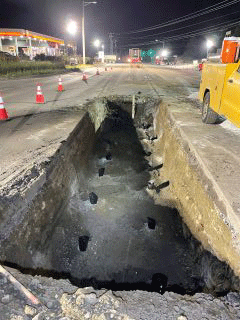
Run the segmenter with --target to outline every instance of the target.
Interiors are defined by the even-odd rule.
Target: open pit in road
[[[159,128],[164,111],[161,101],[139,96],[136,101],[135,117],[132,121],[132,97],[117,97],[96,100],[55,155],[42,171],[34,185],[20,193],[2,196],[0,212],[1,217],[0,234],[1,247],[0,258],[3,264],[14,266],[25,272],[70,279],[75,284],[82,287],[107,288],[114,290],[139,290],[156,291],[162,293],[167,290],[183,294],[191,294],[204,291],[220,294],[239,289],[239,281],[230,268],[211,254],[212,248],[207,246],[207,235],[202,239],[198,232],[193,233],[210,251],[205,250],[198,240],[193,237],[183,219],[188,223],[190,228],[194,230],[194,214],[190,217],[188,207],[184,213],[181,194],[174,198],[172,181],[174,181],[171,169],[176,177],[179,169],[183,175],[186,164],[178,165],[176,141],[167,139],[163,126]],[[169,152],[172,147],[172,159]]]

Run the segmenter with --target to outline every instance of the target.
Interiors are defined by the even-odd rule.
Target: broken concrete
[[[136,291],[113,291],[104,289],[100,290],[96,290],[92,287],[80,288],[74,286],[67,280],[57,280],[50,278],[23,274],[13,268],[8,268],[8,271],[12,273],[23,285],[31,290],[33,294],[37,295],[41,301],[41,305],[36,307],[30,306],[28,301],[12,287],[0,276],[1,289],[0,294],[0,320],[37,320],[41,319],[46,320],[80,320],[84,319],[97,320],[107,320],[114,319],[125,320],[129,319],[162,320],[170,319],[177,320],[198,320],[209,319],[213,320],[226,319],[240,319],[240,300],[239,293],[232,293],[220,298],[216,298],[209,294],[199,293],[192,296],[184,295],[184,296],[171,292],[166,292],[162,295],[156,292]],[[10,295],[11,299],[5,304],[1,303],[1,299],[6,295]]]

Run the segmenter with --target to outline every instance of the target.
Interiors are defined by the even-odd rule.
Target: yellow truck
[[[231,56],[222,55],[222,61],[227,63],[204,63],[202,73],[199,92],[198,96],[199,100],[203,102],[202,107],[202,121],[209,124],[220,123],[226,118],[240,128],[240,61],[238,57],[239,53],[239,47],[235,46],[237,49],[233,56],[233,50],[224,50],[227,52],[232,52]]]

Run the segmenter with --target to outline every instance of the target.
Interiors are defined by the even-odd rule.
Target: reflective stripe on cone
[[[44,103],[44,96],[42,92],[41,87],[39,84],[37,87],[36,99],[36,103],[40,104],[38,103]]]

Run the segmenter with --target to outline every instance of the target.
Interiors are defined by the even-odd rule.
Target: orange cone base
[[[58,85],[58,91],[60,92],[64,91],[64,89],[63,85]]]
[[[4,120],[8,119],[8,115],[6,110],[7,109],[4,108],[0,109],[0,120]]]
[[[36,103],[44,103],[44,95],[40,94],[42,95],[36,95]]]

